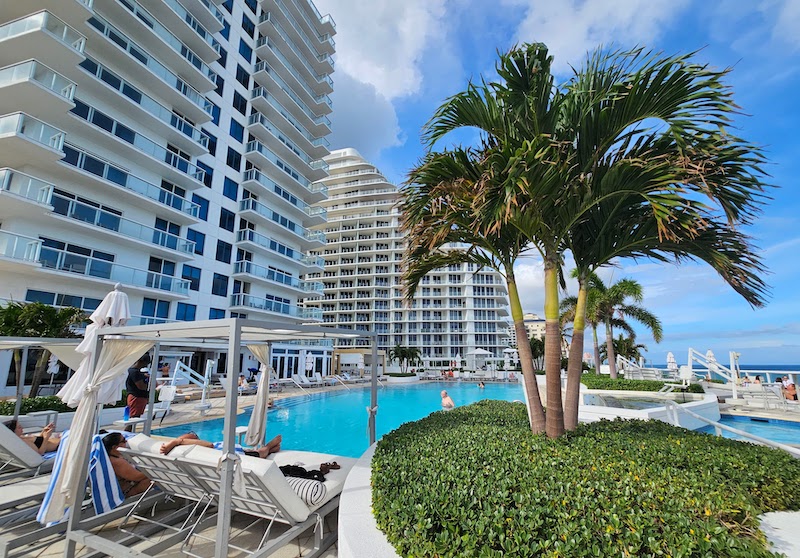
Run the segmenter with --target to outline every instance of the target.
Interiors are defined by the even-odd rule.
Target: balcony
[[[277,255],[293,261],[305,267],[309,270],[320,269],[324,266],[324,260],[320,257],[302,253],[300,251],[289,248],[275,239],[262,235],[251,230],[239,230],[237,233],[237,243],[245,243],[271,255]]]
[[[86,21],[92,14],[93,0],[11,0],[2,3],[3,19],[7,21],[23,18],[34,12],[46,11],[61,19],[66,24],[79,31],[86,25]]]
[[[63,120],[66,113],[74,106],[72,102],[76,84],[37,61],[27,61],[22,63],[0,69],[0,114],[5,114],[17,111],[23,111],[34,113],[45,121],[51,122]]]
[[[12,233],[4,230],[0,230],[0,270],[7,271],[14,269],[19,269],[19,264],[34,268],[39,268],[38,263],[42,246],[42,242],[38,239]]]
[[[250,188],[255,182],[271,196],[275,196],[278,201],[288,207],[295,211],[299,210],[303,212],[304,226],[313,226],[325,223],[327,215],[327,211],[321,207],[309,205],[302,200],[288,192],[267,177],[257,169],[253,168],[248,170],[244,174],[243,186]]]
[[[251,198],[248,198],[240,201],[240,211],[248,211],[253,213],[260,217],[263,224],[266,224],[276,232],[284,231],[290,234],[295,241],[301,240],[307,249],[313,249],[321,247],[326,242],[324,234],[320,231],[312,231],[290,220],[266,206]],[[280,226],[275,227],[276,224]]]
[[[89,21],[90,27],[106,40],[104,52],[113,66],[126,75],[136,76],[147,83],[157,97],[162,98],[187,117],[198,123],[210,122],[213,105],[198,90],[178,76],[116,28],[96,14]],[[154,76],[160,79],[152,79]]]
[[[315,139],[309,134],[305,133],[301,127],[296,127],[287,115],[278,112],[283,109],[269,103],[273,100],[260,95],[258,104],[266,105],[272,117],[278,119],[278,123],[273,122],[258,110],[254,110],[248,118],[248,131],[252,133],[259,138],[295,157],[301,162],[312,161],[314,157],[320,159],[328,155],[329,142],[324,137]],[[281,127],[276,125],[284,122],[289,125]]]
[[[313,293],[322,293],[323,289],[323,283],[314,281],[305,281],[301,280],[296,277],[268,268],[254,264],[248,261],[239,261],[234,263],[234,275],[242,274],[270,284],[273,289],[276,285],[290,287],[293,291],[298,291],[306,295]]]
[[[328,59],[335,51],[335,42],[331,34],[327,33],[319,34],[314,25],[311,34],[303,28],[282,0],[268,0],[263,3],[265,10],[275,15],[278,20],[282,23],[296,44],[299,42],[308,50],[307,55],[321,61]],[[276,11],[271,9],[272,6],[277,7]]]
[[[306,140],[311,142],[330,133],[330,120],[325,116],[313,117],[307,113],[292,99],[286,94],[285,90],[278,88],[280,92],[278,96],[263,87],[256,87],[251,93],[251,99],[255,106],[262,112],[269,110],[276,111],[303,135]],[[288,103],[290,108],[286,108]]]
[[[208,153],[209,137],[197,127],[136,87],[90,57],[88,57],[79,65],[92,79],[83,79],[80,86],[81,92],[88,92],[99,99],[104,99],[134,122],[138,122],[169,142],[192,156],[198,156]]]
[[[308,103],[313,104],[318,108],[324,110],[324,105],[332,108],[332,102],[327,94],[331,93],[333,89],[332,79],[328,76],[313,76],[310,80],[307,72],[300,72],[288,58],[276,48],[273,42],[268,38],[261,38],[259,42],[263,48],[256,49],[262,59],[256,66],[253,76],[259,83],[262,77],[258,72],[265,71],[263,67],[269,67],[281,75],[284,79],[297,85],[292,89],[306,96]]]
[[[289,9],[300,15],[301,19],[308,25],[310,29],[319,36],[332,35],[336,33],[336,26],[334,20],[329,14],[322,16],[316,7],[313,2],[300,0],[288,0],[287,4]],[[307,11],[309,7],[314,15],[310,16]]]
[[[181,0],[181,2],[204,27],[212,33],[216,33],[223,29],[225,18],[223,13],[215,4],[209,0]]]
[[[42,11],[0,26],[0,66],[7,66],[28,59],[45,60],[53,67],[65,73],[72,70],[82,60],[86,37],[49,12]]]
[[[292,65],[296,67],[304,67],[312,79],[319,82],[326,81],[334,70],[334,62],[328,54],[322,55],[310,51],[307,43],[301,48],[302,41],[297,41],[296,36],[288,32],[286,22],[281,20],[281,16],[265,9],[259,19],[258,27],[262,37],[257,43],[257,48],[263,47],[268,44],[284,53],[292,59]]]
[[[322,313],[320,309],[316,308],[302,308],[273,300],[262,298],[240,293],[231,295],[230,301],[231,309],[236,309],[257,310],[291,317],[303,320],[318,321],[322,319]]]
[[[182,4],[189,4],[184,0],[165,0],[161,2],[145,2],[149,11],[168,28],[184,43],[207,62],[212,62],[218,59],[221,46],[213,35],[222,29],[222,22],[214,17],[208,17],[208,10],[204,7],[200,10],[191,11]],[[205,23],[211,23],[211,26],[206,26]]]
[[[0,116],[0,165],[12,167],[22,167],[29,164],[33,161],[42,162],[54,162],[62,158],[64,154],[62,150],[65,133],[23,113],[17,113]]]
[[[145,136],[116,121],[80,100],[76,100],[76,107],[71,111],[75,117],[84,121],[88,125],[83,129],[87,137],[100,144],[115,146],[130,159],[152,169],[152,163],[157,161],[160,171],[166,179],[186,189],[195,189],[203,186],[204,171],[192,163]],[[109,145],[109,138],[113,142]]]
[[[192,202],[139,178],[116,166],[100,159],[76,146],[67,144],[64,149],[67,155],[61,162],[66,170],[74,170],[77,174],[77,179],[83,181],[89,180],[94,181],[103,188],[117,187],[120,195],[130,197],[130,202],[135,204],[152,203],[155,214],[163,214],[165,209],[169,209],[169,220],[182,224],[193,224],[198,222],[199,206]]]
[[[289,183],[292,187],[300,186],[311,194],[316,190],[320,190],[320,186],[314,186],[308,178],[279,158],[269,149],[264,144],[257,140],[252,140],[246,144],[245,155],[252,161],[262,167],[269,169],[271,175],[282,183],[285,183],[285,179],[290,177],[294,181]],[[321,173],[319,171],[313,172],[308,165],[306,169],[302,169],[308,173],[316,175]]]
[[[0,168],[0,220],[11,218],[35,218],[41,216],[43,212],[51,211],[50,203],[53,190],[53,185],[10,168]]]
[[[319,114],[329,114],[332,110],[332,101],[327,95],[314,93],[305,81],[282,55],[276,51],[272,51],[279,60],[279,63],[273,66],[268,60],[263,60],[255,65],[253,76],[256,81],[270,89],[276,86],[284,91],[305,113],[308,117],[313,119]],[[286,83],[288,78],[292,83]]]
[[[163,295],[167,293],[183,297],[188,295],[190,281],[170,276],[130,267],[66,251],[48,247],[42,247],[39,260],[43,267],[61,273],[79,275],[93,280],[102,285],[112,285],[117,282],[122,283],[126,287],[137,288],[151,294],[157,293]]]
[[[150,52],[154,53],[163,64],[172,69],[194,87],[203,92],[213,90],[216,85],[216,75],[200,57],[146,10],[134,0],[94,0],[95,10],[122,27],[128,37],[140,45],[147,45]]]
[[[99,233],[106,231],[113,238],[121,242],[126,240],[133,241],[137,244],[143,243],[157,246],[163,249],[153,252],[162,256],[171,257],[182,256],[189,260],[194,258],[195,243],[167,232],[132,221],[121,216],[55,193],[52,198],[53,213],[92,227]]]

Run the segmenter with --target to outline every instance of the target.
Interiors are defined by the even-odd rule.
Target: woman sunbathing
[[[120,447],[125,447],[127,442],[121,433],[115,432],[106,435],[103,439],[103,444],[110,459],[112,467],[126,498],[144,492],[151,485],[151,480],[143,473],[138,470],[123,457],[118,451]]]
[[[54,434],[55,425],[51,423],[45,426],[39,434],[24,434],[22,426],[17,420],[11,420],[4,423],[7,428],[11,430],[35,451],[41,455],[48,452],[52,452],[57,450],[60,443],[60,435]]]

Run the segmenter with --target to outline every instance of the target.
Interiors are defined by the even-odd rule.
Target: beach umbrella
[[[39,517],[44,524],[63,519],[65,509],[82,500],[84,493],[86,471],[82,465],[88,454],[95,428],[95,414],[98,404],[115,402],[119,400],[127,371],[140,357],[154,345],[154,341],[109,339],[103,343],[101,351],[97,354],[97,338],[101,329],[110,326],[124,325],[130,317],[127,294],[119,290],[119,284],[108,294],[90,317],[91,323],[87,326],[84,339],[75,350],[84,354],[84,359],[75,374],[59,393],[59,397],[70,406],[77,406],[67,441],[64,449],[63,466],[52,475],[47,497],[43,502]]]
[[[248,425],[245,440],[245,444],[251,447],[258,447],[263,446],[266,438],[270,375],[270,367],[266,364],[269,360],[270,356],[270,349],[269,345],[258,345],[254,344],[246,346],[260,363],[259,371],[260,371],[257,387],[255,402]]]
[[[673,353],[672,352],[668,352],[667,357],[667,369],[671,371],[678,370],[679,368],[675,357]]]
[[[305,363],[305,368],[306,372],[310,372],[314,370],[315,361],[315,357],[312,353],[308,352],[307,354],[306,352]],[[363,361],[363,356],[362,359]]]
[[[359,375],[362,376],[365,368],[365,359],[363,353],[360,353],[358,357],[357,368],[359,371]]]

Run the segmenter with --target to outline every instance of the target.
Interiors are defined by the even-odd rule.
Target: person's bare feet
[[[260,458],[264,458],[268,457],[271,453],[276,453],[280,450],[282,439],[282,435],[277,435],[264,446],[263,446],[257,450]]]
[[[171,450],[180,445],[181,441],[180,439],[175,439],[163,444],[160,449],[160,453],[166,455],[170,453]]]

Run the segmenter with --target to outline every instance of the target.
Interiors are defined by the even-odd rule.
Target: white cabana
[[[256,398],[247,429],[245,444],[252,447],[260,447],[265,443],[267,428],[266,424],[269,398],[269,389],[270,377],[268,364],[270,357],[270,345],[264,345],[250,344],[247,347],[260,363],[259,370],[260,372],[258,380]]]
[[[373,367],[377,366],[377,348],[374,334],[370,332],[359,332],[314,326],[308,326],[229,318],[225,319],[135,326],[104,328],[98,332],[98,337],[113,336],[113,340],[104,342],[97,369],[102,371],[103,355],[106,347],[119,343],[140,343],[148,347],[157,342],[178,346],[183,342],[189,343],[226,341],[229,355],[239,354],[242,344],[262,344],[274,341],[299,340],[371,338],[372,342],[372,359]],[[238,392],[236,382],[238,375],[238,358],[227,358],[227,370],[228,394],[225,407],[223,455],[219,465],[221,491],[216,499],[218,503],[215,557],[220,558],[227,557],[231,532],[231,499],[234,477],[238,468],[239,458],[235,451],[235,434]],[[74,506],[70,509],[65,556],[71,558],[75,556],[76,544],[80,543],[94,550],[113,555],[146,556],[114,541],[97,536],[91,536],[81,522],[79,506]],[[377,370],[373,370],[371,388],[371,402],[368,411],[370,444],[375,442],[375,422],[377,410]],[[73,490],[77,491],[85,482],[88,463],[88,445],[85,445],[82,465],[76,468]],[[88,430],[92,429],[92,424],[81,424]],[[262,374],[263,380],[268,381],[268,374]],[[94,419],[94,407],[90,418]]]

